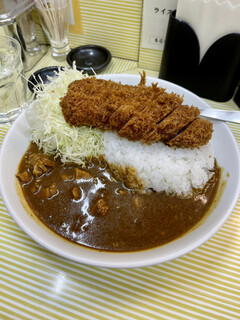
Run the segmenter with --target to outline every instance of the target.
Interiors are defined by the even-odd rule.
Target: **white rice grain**
[[[108,162],[118,166],[127,167],[131,167],[135,169],[138,177],[143,184],[145,189],[151,188],[158,192],[165,191],[171,194],[175,194],[179,196],[189,196],[192,192],[193,188],[202,189],[212,175],[211,171],[214,167],[214,150],[211,142],[204,146],[195,149],[183,148],[177,148],[169,147],[160,142],[147,145],[139,141],[135,142],[130,141],[124,138],[119,137],[116,133],[109,131],[103,132],[104,156]]]

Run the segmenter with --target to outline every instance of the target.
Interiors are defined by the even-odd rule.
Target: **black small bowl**
[[[68,53],[67,57],[67,61],[71,67],[73,64],[74,60],[76,63],[76,67],[78,70],[82,70],[88,74],[91,75],[95,73],[93,72],[97,73],[102,70],[110,63],[111,59],[111,55],[110,51],[103,47],[96,45],[85,45],[73,49]]]
[[[28,87],[30,90],[30,91],[34,92],[34,86],[35,86],[42,83],[46,84],[50,82],[48,78],[48,76],[52,78],[58,77],[57,76],[56,71],[58,74],[59,69],[63,71],[64,67],[52,66],[50,67],[48,67],[40,69],[35,72],[29,77],[28,82]]]

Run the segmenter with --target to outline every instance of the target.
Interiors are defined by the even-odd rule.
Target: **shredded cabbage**
[[[49,78],[50,83],[41,85],[35,89],[37,99],[32,104],[30,108],[26,111],[26,115],[31,131],[31,140],[37,144],[40,149],[41,147],[46,154],[54,154],[60,157],[62,162],[74,162],[83,166],[88,157],[97,157],[104,152],[103,151],[102,131],[98,129],[84,126],[80,127],[73,127],[66,123],[58,100],[66,94],[68,85],[74,80],[86,78],[88,76],[79,71],[78,71],[74,65],[72,70],[67,68],[58,71],[58,77],[53,78]]]

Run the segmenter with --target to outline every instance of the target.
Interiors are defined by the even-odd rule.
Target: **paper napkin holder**
[[[195,93],[201,97],[221,102],[227,101],[232,98],[240,80],[240,33],[232,33],[222,37],[213,43],[200,62],[200,51],[199,42],[196,34],[192,28],[185,22],[175,18],[176,10],[170,15],[161,65],[160,67],[159,78],[175,83]]]

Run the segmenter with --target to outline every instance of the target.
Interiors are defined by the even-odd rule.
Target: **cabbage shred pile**
[[[27,120],[31,131],[31,135],[30,139],[37,144],[40,149],[43,149],[44,153],[49,154],[55,154],[56,157],[60,157],[63,163],[69,162],[73,162],[83,166],[88,158],[97,157],[102,154],[104,149],[103,144],[102,133],[99,129],[86,127],[87,126],[77,127],[73,127],[66,123],[59,103],[61,98],[66,94],[68,86],[72,81],[85,78],[87,76],[73,67],[73,69],[66,68],[58,71],[58,76],[54,78],[49,78],[50,83],[46,84],[40,84],[40,86],[35,88],[36,98],[37,98],[30,106],[26,113]]]

